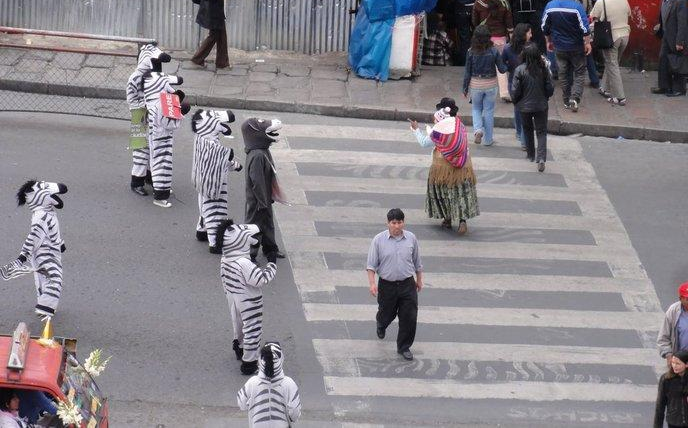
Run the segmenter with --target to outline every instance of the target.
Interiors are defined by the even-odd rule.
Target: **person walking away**
[[[537,161],[539,173],[544,171],[547,154],[547,135],[548,101],[554,92],[552,80],[544,59],[536,45],[531,43],[525,47],[522,53],[523,63],[518,66],[514,74],[513,87],[513,98],[522,119],[527,151],[527,158],[531,161]],[[534,138],[533,131],[538,135],[537,156],[535,155]]]
[[[688,402],[686,399],[686,391],[688,384],[686,373],[686,363],[688,363],[688,351],[679,351],[671,357],[669,370],[660,377],[658,384],[658,392],[656,404],[655,415],[653,428],[663,428],[665,418],[669,428],[688,427]]]
[[[577,0],[552,0],[546,5],[543,17],[542,28],[546,38],[548,51],[555,51],[559,71],[562,78],[562,87],[564,107],[574,112],[578,111],[582,97],[586,67],[586,56],[592,52],[588,18],[582,5]],[[569,75],[569,70],[573,71]]]
[[[650,89],[653,94],[664,94],[669,97],[681,96],[686,94],[686,77],[673,71],[670,64],[669,55],[681,53],[688,47],[688,4],[686,0],[662,0],[661,7],[660,32],[662,36],[659,58],[658,79],[658,86]]]
[[[450,61],[453,44],[449,38],[445,30],[445,26],[439,15],[435,13],[428,14],[428,34],[424,41],[423,46],[422,64],[427,65],[431,65],[444,66],[451,65]]]
[[[631,14],[631,10],[627,0],[598,0],[594,6],[590,15],[594,21],[601,20],[606,20],[611,22],[612,32],[612,37],[614,41],[613,47],[606,49],[601,49],[604,58],[605,70],[599,90],[600,94],[606,98],[608,102],[615,105],[626,106],[626,99],[619,65],[619,61],[628,44],[630,32],[629,18]]]
[[[520,56],[525,45],[531,40],[532,36],[531,26],[526,23],[519,23],[516,26],[510,42],[505,47],[502,56],[504,62],[508,70],[508,87],[511,95],[512,90],[512,82],[514,71],[521,63]],[[521,118],[514,101],[514,124],[516,132],[516,136],[524,152],[526,149],[526,145],[523,133]],[[513,93],[510,98],[513,100]]]
[[[422,266],[418,242],[414,234],[404,229],[404,212],[398,208],[392,208],[387,214],[387,223],[388,229],[376,235],[372,240],[367,259],[367,272],[371,296],[377,297],[378,309],[376,317],[377,327],[376,332],[379,339],[384,339],[386,329],[395,317],[399,317],[399,328],[397,338],[397,352],[406,360],[413,360],[413,355],[410,349],[415,339],[418,307],[418,292],[423,288],[422,275]],[[376,285],[375,279],[376,273],[379,279]]]
[[[220,69],[229,67],[228,51],[224,9],[224,0],[193,0],[195,4],[199,4],[199,9],[196,18],[196,22],[202,27],[209,30],[209,34],[201,43],[196,52],[190,61],[199,66],[204,67],[206,58],[210,53],[214,45],[216,45],[216,68]]]
[[[599,89],[600,85],[600,77],[595,60],[595,55],[599,56],[599,50],[593,46],[591,53],[592,54],[586,55],[586,67],[591,88]],[[594,4],[595,4],[595,0],[578,0],[583,7],[590,21],[590,13]]]
[[[452,229],[452,220],[459,221],[458,234],[463,235],[468,232],[467,220],[479,215],[479,210],[476,186],[477,181],[474,172],[469,154],[467,137],[465,127],[457,116],[458,108],[452,98],[444,98],[435,107],[439,109],[434,115],[435,127],[427,129],[425,133],[419,130],[417,122],[411,120],[411,127],[421,147],[433,147],[432,160],[428,178],[426,197],[425,210],[429,218],[443,219],[442,227]]]
[[[454,43],[454,51],[453,64],[459,66],[465,66],[467,51],[469,48],[473,29],[472,22],[472,12],[474,4],[474,0],[438,0],[437,4],[436,11],[441,12],[446,21],[447,30],[449,37]]]
[[[474,5],[472,15],[472,25],[477,28],[480,25],[486,25],[489,30],[493,44],[501,54],[507,42],[508,38],[513,32],[513,19],[509,4],[506,0],[477,0]],[[508,80],[506,75],[503,71],[499,70],[497,76],[500,98],[507,103],[511,101],[508,88]]]
[[[472,114],[475,144],[482,144],[488,146],[493,144],[494,111],[498,85],[497,78],[497,70],[502,73],[508,71],[501,55],[494,46],[487,26],[481,24],[475,30],[467,58],[463,83],[463,95],[467,98],[470,90],[470,101],[472,105]]]
[[[681,284],[678,288],[678,293],[679,301],[672,304],[666,311],[664,321],[660,329],[657,340],[657,344],[660,356],[666,359],[668,367],[670,364],[672,355],[681,350],[688,350],[688,282]]]

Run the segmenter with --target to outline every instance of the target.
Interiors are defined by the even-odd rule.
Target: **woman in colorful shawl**
[[[450,98],[443,98],[437,106],[438,110],[434,115],[435,125],[424,133],[418,128],[417,122],[411,120],[411,127],[421,147],[434,147],[432,155],[432,163],[429,171],[425,209],[430,218],[443,219],[442,226],[446,228],[452,228],[452,221],[458,221],[458,235],[465,235],[468,230],[466,221],[479,215],[479,210],[476,186],[477,182],[468,150],[468,141],[465,127],[457,116],[458,110],[454,100]]]

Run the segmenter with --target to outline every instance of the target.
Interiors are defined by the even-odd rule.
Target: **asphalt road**
[[[58,215],[68,250],[64,257],[65,289],[55,321],[56,334],[79,338],[79,355],[85,357],[95,346],[114,356],[98,383],[110,395],[113,426],[245,426],[245,416],[236,408],[234,396],[245,380],[231,351],[231,324],[219,278],[219,260],[194,238],[197,213],[196,196],[189,179],[192,135],[186,125],[177,134],[175,149],[175,193],[171,209],[162,209],[129,191],[130,154],[126,149],[127,122],[82,117],[25,113],[1,113],[0,118],[0,206],[0,263],[14,260],[27,233],[30,215],[25,207],[15,207],[14,194],[24,179],[35,178],[64,182],[69,186],[64,208]],[[374,410],[362,405],[362,400],[333,398],[324,385],[321,361],[317,358],[312,339],[365,337],[368,323],[306,320],[303,303],[325,304],[331,294],[298,290],[290,270],[311,263],[307,248],[290,252],[290,259],[278,262],[278,276],[266,292],[265,339],[279,339],[286,353],[285,371],[300,383],[306,426],[331,426],[333,420],[396,426],[404,422],[430,425],[468,423],[489,426],[535,425],[592,426],[581,414],[595,414],[598,422],[615,413],[640,415],[628,422],[632,426],[644,426],[653,409],[648,403],[624,404],[587,403],[576,410],[580,413],[567,425],[567,406],[533,406],[525,400],[494,407],[487,401],[436,399],[418,403],[397,398],[369,398]],[[625,228],[659,296],[663,309],[674,300],[675,287],[688,277],[684,254],[688,236],[683,215],[688,207],[685,195],[687,147],[643,142],[580,138],[583,152],[614,207]],[[31,331],[39,331],[40,324],[31,313],[35,298],[31,278],[25,277],[1,284],[0,331],[10,332],[19,320],[29,321]],[[508,294],[515,308],[528,300],[533,308],[552,304],[567,309],[621,310],[613,296],[557,293],[536,296],[542,303],[532,303],[533,295]],[[405,130],[406,124],[279,114],[284,123],[299,124],[307,135],[309,126],[336,125]],[[536,205],[485,197],[484,212],[498,212],[510,209],[547,214],[576,215],[567,204]],[[570,344],[630,346],[639,338],[602,330],[587,338],[586,331],[562,328],[572,335]],[[372,197],[358,195],[353,202],[331,189],[318,191],[311,186],[303,192],[311,206],[358,206]],[[554,173],[534,179],[525,172],[491,176],[479,171],[481,181],[520,180],[528,185],[562,186],[565,180]],[[496,343],[538,342],[526,327],[490,330]],[[474,341],[482,332],[448,327],[427,331],[432,340]],[[230,174],[231,216],[243,220],[243,174]],[[586,246],[588,234],[557,230],[538,237],[542,241]],[[320,220],[315,224],[317,237],[354,236],[360,228],[343,229],[337,221]],[[499,229],[479,224],[474,238],[496,246],[517,238],[503,236]],[[290,139],[290,148],[304,151],[335,143],[330,139],[322,142],[316,134]],[[349,287],[336,287],[337,303],[356,305],[371,302]],[[358,263],[347,256],[326,253],[326,265],[347,270]],[[614,373],[650,384],[655,373],[621,368]],[[328,172],[304,159],[298,166],[301,175],[328,176]],[[574,275],[585,269],[597,274],[598,265],[551,265],[550,272],[569,268]],[[461,292],[467,306],[488,307],[483,295]],[[402,205],[413,206],[419,196],[399,191]],[[423,239],[445,239],[432,228],[421,226]],[[449,297],[442,289],[426,296],[435,305]],[[380,219],[370,216],[364,229],[384,227]],[[339,138],[351,151],[366,150],[345,137]],[[227,141],[243,159],[240,137]],[[512,157],[512,153],[497,147],[489,156]],[[235,112],[239,122],[253,112]],[[404,418],[409,412],[418,414],[419,422]],[[556,338],[541,338],[542,342],[559,344]],[[372,363],[368,375],[379,373]],[[384,143],[372,151],[385,152]],[[521,232],[521,240],[535,239]]]

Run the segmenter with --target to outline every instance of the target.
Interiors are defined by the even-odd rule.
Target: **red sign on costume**
[[[162,116],[173,119],[182,119],[183,115],[182,116],[179,97],[175,94],[163,92],[160,93],[160,99],[162,111]]]

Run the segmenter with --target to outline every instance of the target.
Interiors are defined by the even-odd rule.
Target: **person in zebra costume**
[[[192,180],[194,187],[198,193],[199,218],[196,228],[196,238],[200,241],[208,241],[210,252],[217,254],[221,252],[216,245],[216,229],[222,221],[228,219],[228,171],[241,171],[242,165],[234,159],[234,152],[231,148],[223,146],[219,140],[221,134],[227,136],[231,135],[230,123],[234,122],[235,118],[234,114],[228,110],[204,110],[198,109],[192,117],[191,128],[195,135],[192,168]]]
[[[284,254],[280,252],[276,243],[272,206],[274,186],[276,182],[276,172],[269,148],[272,143],[277,141],[282,124],[277,118],[271,120],[255,118],[249,118],[242,125],[241,129],[244,141],[246,156],[246,198],[245,221],[259,226],[261,232],[258,243],[251,248],[251,259],[255,262],[260,246],[264,247],[263,252],[267,257],[272,253],[278,258],[284,258]]]
[[[126,89],[126,97],[132,117],[132,125],[139,125],[146,121],[146,106],[144,100],[142,81],[144,74],[151,71],[162,72],[162,63],[171,61],[171,57],[158,48],[156,44],[145,44],[140,48],[137,66],[133,73],[129,77]],[[132,190],[138,194],[145,196],[148,194],[144,187],[147,176],[149,172],[149,149],[147,144],[142,147],[132,148],[132,152],[133,162],[130,185]]]
[[[235,224],[229,219],[222,222],[217,229],[217,249],[222,252],[221,267],[221,276],[224,290],[229,306],[234,332],[233,349],[238,360],[242,359],[241,372],[247,375],[254,374],[258,367],[258,360],[263,327],[263,293],[262,288],[270,283],[276,274],[276,267],[274,254],[264,268],[257,267],[249,258],[251,245],[256,244],[257,240],[254,236],[259,233],[259,228],[253,224]]]
[[[29,180],[20,187],[16,195],[19,207],[26,204],[32,212],[30,232],[17,259],[10,263],[0,268],[0,275],[5,281],[33,271],[37,296],[37,303],[35,307],[36,314],[42,317],[50,317],[54,315],[60,299],[63,279],[61,254],[67,249],[60,233],[59,224],[55,209],[61,209],[65,205],[58,195],[68,192],[65,184],[42,181]]]
[[[283,428],[290,427],[301,417],[301,403],[298,388],[294,380],[283,373],[283,364],[284,360],[281,346],[276,342],[267,342],[260,351],[259,373],[249,379],[243,387],[237,392],[237,402],[240,409],[248,412],[249,422],[249,427],[256,428]]]
[[[184,92],[180,90],[174,90],[170,84],[181,84],[181,77],[171,76],[153,72],[145,74],[143,80],[144,88],[150,89],[150,96],[146,96],[146,103],[148,111],[150,162],[150,167],[154,192],[154,204],[166,208],[171,206],[169,199],[171,192],[173,168],[173,158],[174,132],[180,127],[181,119],[166,117],[163,113],[162,102],[160,94],[165,92],[177,95],[181,103],[181,116],[186,115],[190,110],[190,105],[183,101],[185,96]],[[161,89],[156,95],[157,89]]]

